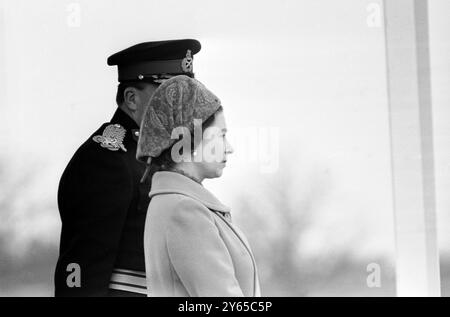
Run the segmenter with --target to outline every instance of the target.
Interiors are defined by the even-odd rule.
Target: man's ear
[[[134,112],[135,111],[137,110],[139,102],[139,96],[136,88],[132,87],[127,87],[124,91],[124,104],[129,110]]]

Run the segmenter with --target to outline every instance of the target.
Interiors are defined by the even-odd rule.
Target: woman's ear
[[[136,88],[132,87],[129,87],[124,90],[124,103],[127,108],[128,109],[133,112],[135,112],[138,108],[139,100],[139,96]]]

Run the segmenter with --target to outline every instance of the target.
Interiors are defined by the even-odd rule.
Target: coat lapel
[[[242,243],[249,254],[252,260],[253,267],[254,271],[254,284],[253,288],[254,292],[254,296],[257,297],[261,296],[260,291],[259,281],[258,278],[256,262],[247,239],[246,238],[244,234],[240,231],[240,229],[235,226],[229,221],[221,214],[216,212],[215,214],[224,222],[225,222],[228,227],[232,230]]]
[[[173,193],[182,194],[197,200],[215,213],[235,234],[242,243],[244,247],[248,252],[252,260],[254,271],[254,296],[260,296],[260,290],[257,272],[256,262],[247,239],[242,232],[226,218],[230,218],[230,208],[221,203],[216,197],[200,184],[183,175],[174,172],[164,171],[155,173],[152,182],[154,185],[149,194],[150,198],[157,195]]]

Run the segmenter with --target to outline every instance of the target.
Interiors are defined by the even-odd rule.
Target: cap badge
[[[191,54],[191,50],[187,50],[186,57],[182,60],[181,67],[182,65],[182,70],[187,73],[189,72],[192,73],[193,69],[193,59]]]
[[[101,136],[99,135],[93,137],[93,140],[101,145],[102,147],[112,151],[117,151],[121,149],[125,152],[127,152],[126,148],[124,147],[123,142],[126,132],[125,128],[118,124],[114,124],[112,125],[108,125]]]

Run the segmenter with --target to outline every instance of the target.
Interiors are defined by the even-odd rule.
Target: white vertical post
[[[5,56],[6,52],[5,48],[6,42],[6,34],[5,29],[6,25],[5,20],[5,15],[4,11],[5,9],[4,0],[0,0],[0,107],[4,106],[5,101],[4,98],[4,94],[6,81],[5,78],[6,74]]]
[[[1,113],[2,108],[6,108],[6,61],[5,63],[6,57],[6,21],[5,2],[4,0],[0,0],[0,115],[4,116],[4,113]],[[0,136],[1,141],[4,136]]]
[[[427,0],[384,0],[386,49],[391,139],[391,145],[396,241],[396,279],[398,296],[440,296],[440,281],[435,202],[432,110],[431,106]]]

